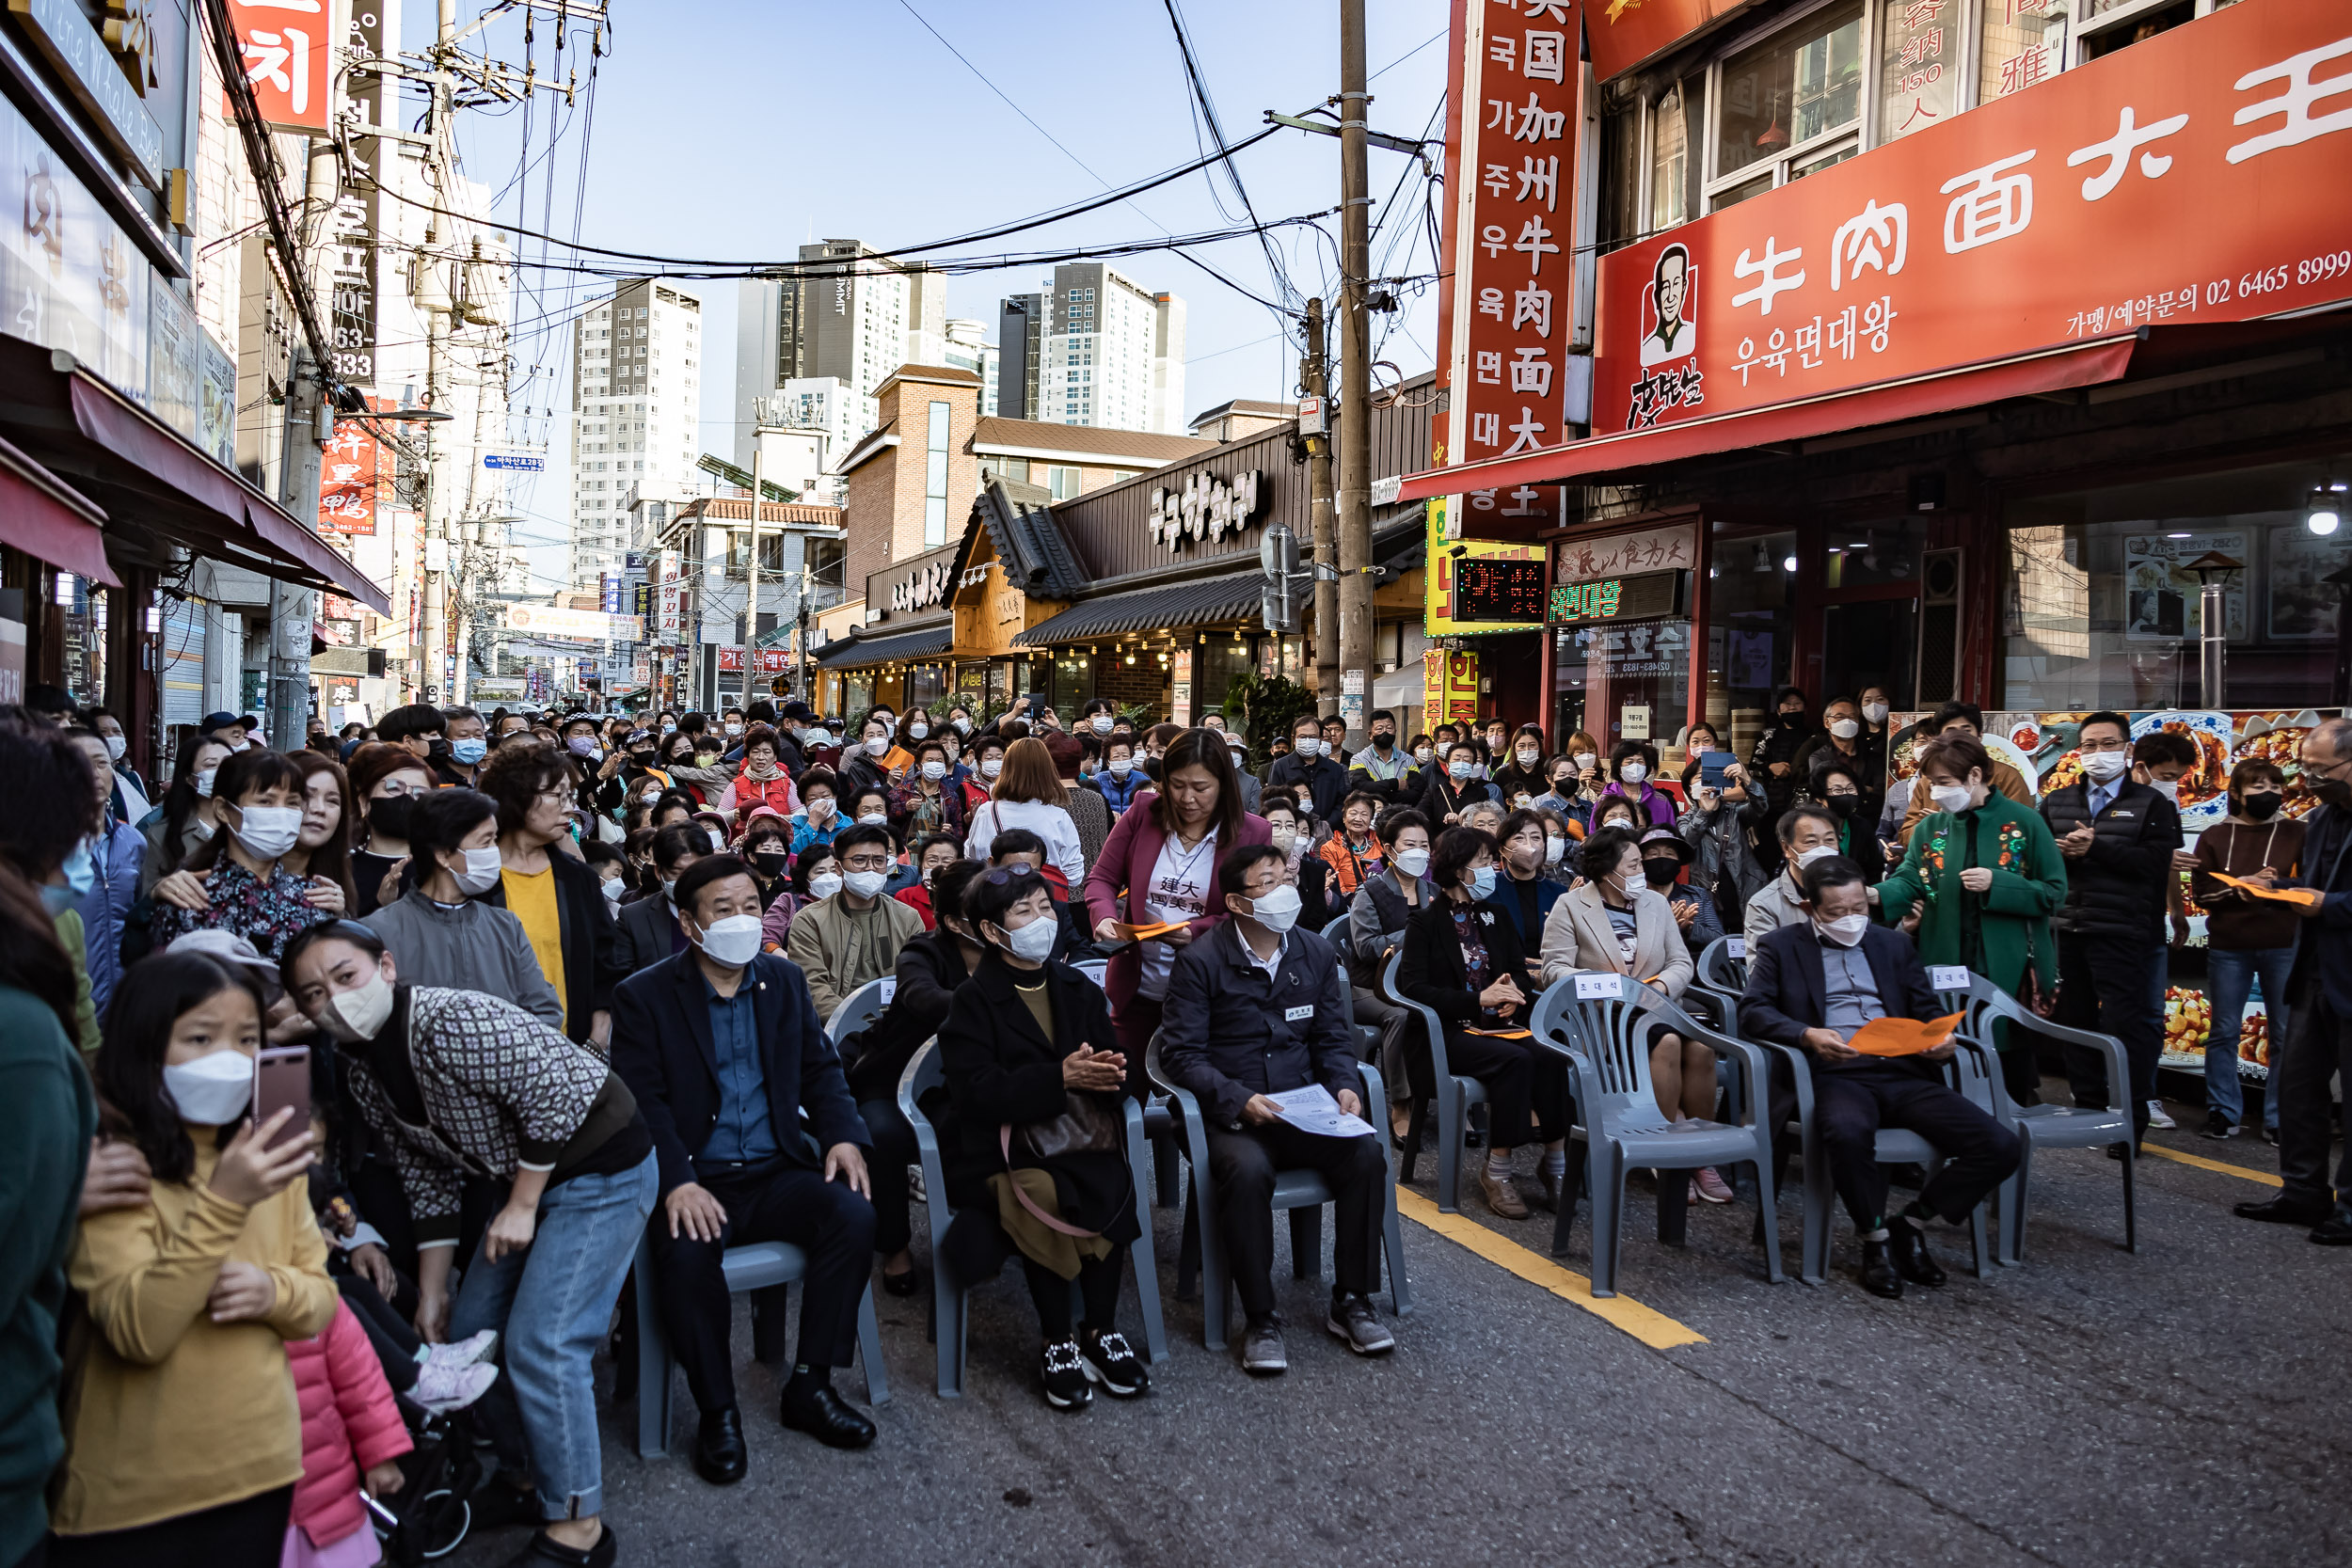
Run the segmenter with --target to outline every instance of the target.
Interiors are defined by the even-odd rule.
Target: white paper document
[[[1311,1085],[1303,1087],[1266,1096],[1279,1107],[1283,1120],[1297,1130],[1317,1135],[1342,1137],[1375,1136],[1376,1131],[1362,1118],[1345,1113],[1328,1090],[1320,1085]]]

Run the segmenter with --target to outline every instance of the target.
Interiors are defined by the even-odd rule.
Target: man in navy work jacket
[[[2238,1203],[2233,1212],[2249,1219],[2311,1226],[2310,1241],[2329,1245],[2352,1244],[2352,1145],[2348,1145],[2330,1181],[2330,1078],[2340,1074],[2352,1092],[2352,720],[2326,720],[2306,736],[2299,751],[2303,780],[2322,802],[2308,821],[2300,878],[2280,885],[2305,887],[2323,895],[2317,906],[2305,908],[2286,991],[2292,1013],[2286,1038],[2275,1044],[2268,1092],[2278,1097],[2281,1191],[2276,1198]]]
[[[758,890],[745,863],[724,854],[697,861],[679,876],[672,897],[691,947],[629,977],[614,994],[613,1067],[635,1096],[657,1148],[662,1200],[649,1229],[656,1291],[669,1336],[702,1416],[694,1454],[697,1470],[717,1485],[740,1481],[747,1462],[728,1346],[731,1304],[721,1262],[726,1246],[760,1241],[791,1243],[807,1254],[796,1365],[782,1392],[781,1421],[836,1448],[864,1448],[875,1438],[875,1425],[833,1390],[830,1370],[850,1361],[877,1227],[864,1153],[871,1141],[798,966],[760,951]]]
[[[1268,1375],[1287,1369],[1272,1278],[1272,1195],[1278,1170],[1311,1168],[1321,1175],[1335,1196],[1335,1284],[1326,1327],[1359,1354],[1381,1354],[1393,1348],[1393,1338],[1374,1313],[1369,1295],[1376,1288],[1386,1162],[1375,1136],[1328,1137],[1289,1126],[1269,1095],[1319,1084],[1351,1115],[1362,1116],[1359,1074],[1346,1022],[1345,974],[1332,947],[1312,932],[1293,929],[1302,899],[1288,879],[1288,855],[1267,844],[1230,850],[1218,866],[1218,886],[1233,917],[1178,952],[1166,995],[1161,1039],[1162,1070],[1200,1100],[1217,1212],[1201,1222],[1218,1226],[1248,1322],[1241,1353],[1245,1370]]]
[[[1855,1053],[1847,1042],[1867,1022],[1886,1016],[1929,1022],[1944,1016],[1916,950],[1904,934],[1870,921],[1865,879],[1852,860],[1834,855],[1816,861],[1803,876],[1804,923],[1777,928],[1754,943],[1739,1020],[1747,1037],[1798,1049],[1810,1056],[1817,1132],[1824,1144],[1836,1186],[1864,1243],[1863,1286],[1875,1295],[1899,1300],[1905,1282],[1940,1287],[1947,1278],[1929,1250],[1919,1223],[1933,1214],[1957,1224],[2018,1166],[2019,1138],[1944,1082],[1939,1067],[1958,1049],[1950,1038],[1920,1056],[1883,1057]],[[1875,1158],[1875,1135],[1881,1127],[1910,1130],[1923,1137],[1947,1161],[1900,1215],[1886,1217],[1887,1179]]]

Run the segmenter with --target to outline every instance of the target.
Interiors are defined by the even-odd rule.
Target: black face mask
[[[1392,749],[1395,737],[1391,732],[1373,732],[1372,740],[1375,747],[1381,750]]]
[[[436,761],[448,759],[451,748],[445,739],[437,737],[428,740],[428,756]]]
[[[788,859],[787,851],[778,848],[755,849],[751,856],[754,864],[763,873],[772,878],[781,875],[785,872]]]
[[[2241,814],[2255,821],[2269,820],[2280,808],[2283,797],[2277,791],[2263,791],[2246,794],[2242,797],[2240,807]]]
[[[1842,818],[1851,817],[1860,806],[1860,798],[1856,795],[1832,795],[1827,797],[1825,802],[1827,809]]]
[[[370,805],[368,820],[371,831],[387,838],[405,840],[408,836],[415,799],[407,795],[374,800]]]
[[[1654,887],[1663,887],[1675,882],[1680,871],[1679,860],[1669,857],[1646,858],[1644,862],[1644,875],[1647,883]]]

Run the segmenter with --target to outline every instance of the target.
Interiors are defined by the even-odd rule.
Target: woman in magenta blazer
[[[1117,942],[1114,920],[1140,926],[1182,920],[1182,928],[1149,942],[1131,945],[1110,960],[1104,984],[1133,1088],[1141,1084],[1144,1051],[1161,1021],[1162,1001],[1176,951],[1227,917],[1221,895],[1216,892],[1216,863],[1233,847],[1270,843],[1269,823],[1246,811],[1225,738],[1206,730],[1188,730],[1172,741],[1161,760],[1161,788],[1138,793],[1115,823],[1084,884],[1090,927],[1098,942]]]

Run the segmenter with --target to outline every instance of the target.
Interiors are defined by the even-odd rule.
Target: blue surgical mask
[[[465,766],[475,766],[482,762],[486,754],[487,748],[486,741],[481,738],[453,740],[451,744],[452,755],[456,762]]]
[[[1483,900],[1491,896],[1496,890],[1498,879],[1494,866],[1480,867],[1471,874],[1470,889],[1476,898]]]
[[[95,880],[95,870],[88,841],[85,839],[77,843],[60,868],[66,879],[63,884],[44,884],[40,890],[44,907],[53,918],[71,909],[92,890]]]

